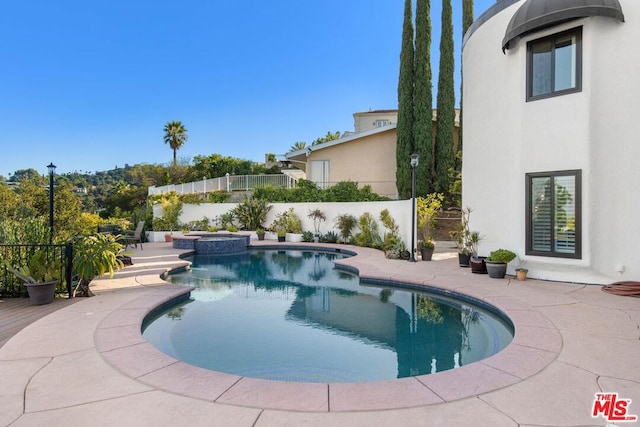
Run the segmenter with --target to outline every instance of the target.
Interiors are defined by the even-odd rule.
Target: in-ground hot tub
[[[245,251],[247,247],[247,239],[243,236],[239,236],[237,237],[205,237],[195,240],[195,252],[202,254],[225,254],[241,252]]]
[[[182,236],[174,236],[172,248],[193,250],[199,253],[208,254],[214,254],[235,253],[245,251],[250,242],[250,235],[223,233],[211,233],[204,232],[200,233],[192,233]]]

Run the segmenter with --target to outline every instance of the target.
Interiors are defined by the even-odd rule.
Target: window
[[[390,124],[389,120],[376,120],[375,125],[376,128],[378,128],[382,127],[387,126]]]
[[[554,257],[581,258],[581,170],[539,173],[531,173],[526,175],[526,251],[527,255],[534,255]]]
[[[527,46],[527,101],[577,92],[581,91],[581,39],[582,31],[580,27],[565,32],[541,39],[529,42]]]

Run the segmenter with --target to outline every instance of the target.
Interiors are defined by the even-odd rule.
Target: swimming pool
[[[170,276],[168,281],[196,286],[192,298],[145,322],[144,337],[159,349],[175,358],[196,366],[243,376],[276,380],[311,382],[358,382],[408,377],[453,369],[488,357],[504,348],[513,338],[513,330],[510,322],[486,307],[445,296],[392,287],[384,284],[362,284],[356,275],[333,268],[333,261],[345,255],[325,252],[251,250],[243,253],[225,256],[194,256],[191,270]]]

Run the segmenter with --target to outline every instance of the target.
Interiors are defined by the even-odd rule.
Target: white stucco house
[[[585,283],[608,283],[625,280],[640,280],[640,103],[640,0],[501,0],[484,13],[469,29],[463,42],[463,145],[463,206],[472,208],[470,227],[485,236],[480,246],[480,256],[498,248],[512,249],[524,263],[531,277]],[[518,259],[510,263],[510,273],[520,264]]]

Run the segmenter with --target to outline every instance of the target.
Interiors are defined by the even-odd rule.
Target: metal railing
[[[154,195],[175,192],[179,194],[203,194],[220,191],[232,192],[233,191],[248,191],[259,188],[270,186],[281,188],[295,188],[297,179],[285,174],[257,175],[227,175],[222,177],[180,184],[175,184],[158,187],[153,186],[148,188],[148,195]]]
[[[56,294],[68,293],[68,298],[72,298],[72,273],[73,245],[69,243],[65,244],[50,245],[45,244],[39,245],[0,244],[0,297],[18,297],[27,296],[27,291],[22,281],[9,271],[5,263],[15,268],[20,266],[24,266],[33,255],[38,251],[44,251],[46,262],[54,263],[60,261],[59,282],[56,288]]]

